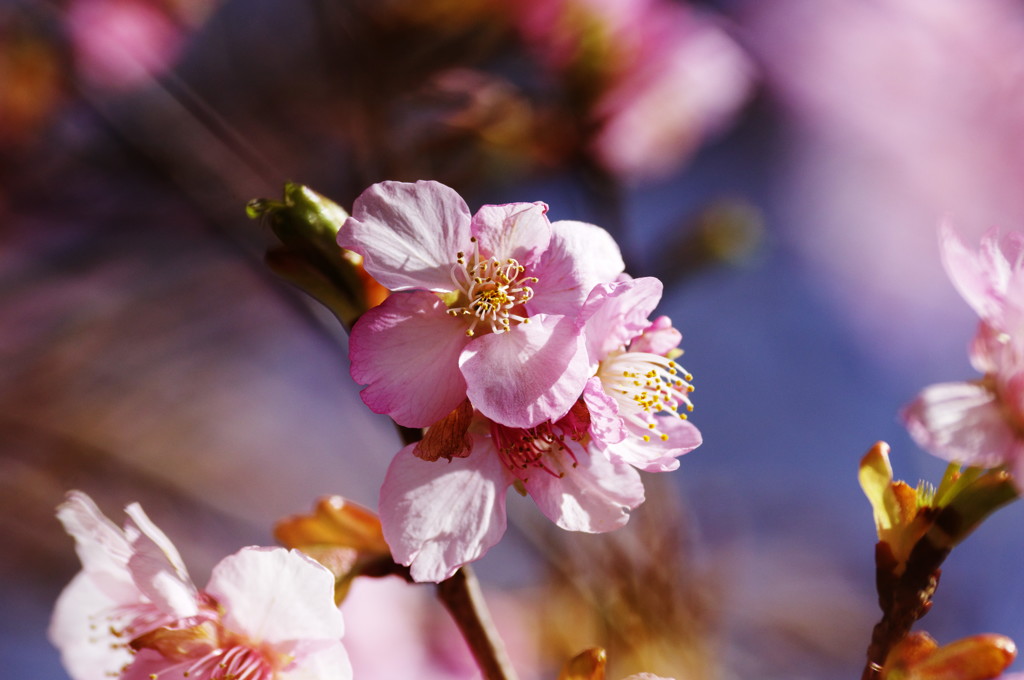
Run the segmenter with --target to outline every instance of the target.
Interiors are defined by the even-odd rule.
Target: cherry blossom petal
[[[389,468],[382,486],[379,504],[384,535],[396,561],[410,567],[413,579],[420,582],[439,582],[451,576],[461,566],[482,557],[504,534],[506,527],[505,498],[510,480],[489,438],[474,434],[474,449],[467,458],[428,462],[413,455],[414,445],[406,446],[396,455]]]
[[[222,560],[214,569],[206,590],[224,608],[223,623],[226,628],[254,640],[271,644],[299,640],[339,640],[344,632],[342,615],[334,603],[334,577],[327,569],[299,551],[273,547],[248,547]]]
[[[565,414],[581,394],[590,372],[582,338],[573,318],[540,314],[506,332],[484,335],[469,343],[460,358],[460,367],[466,380],[466,392],[474,406],[488,418],[510,427],[528,428],[547,420],[555,421]]]
[[[341,642],[337,641],[324,648],[303,657],[292,666],[280,671],[276,676],[276,680],[351,680],[353,672],[347,651]]]
[[[554,472],[562,473],[561,478],[542,470],[536,470],[524,482],[527,491],[543,514],[564,530],[590,532],[605,532],[619,528],[628,522],[629,511],[642,503],[644,499],[643,484],[637,471],[627,464],[609,458],[603,450],[592,444],[587,452],[573,443],[577,463],[575,467],[568,464],[568,457],[563,455],[560,459],[564,464]]]
[[[167,537],[148,517],[136,502],[124,509],[130,519],[126,525],[126,534],[130,539],[133,552],[128,564],[133,580],[141,592],[163,613],[178,618],[194,616],[199,613],[198,593],[177,550]]]
[[[58,506],[57,517],[75,541],[76,552],[85,572],[106,573],[126,584],[130,583],[127,565],[132,553],[132,549],[122,530],[106,517],[87,494],[78,491],[70,491],[63,503]]]
[[[698,429],[688,421],[672,415],[664,415],[656,417],[658,434],[665,434],[668,438],[663,440],[658,436],[650,436],[650,441],[643,441],[642,436],[651,432],[631,423],[626,427],[631,431],[622,441],[608,447],[610,453],[625,462],[647,472],[663,472],[675,470],[679,467],[678,457],[700,446],[702,442],[702,437]]]
[[[614,281],[624,271],[624,264],[618,246],[607,231],[597,226],[582,222],[562,220],[551,223],[552,233],[551,242],[533,273],[539,280],[534,286],[534,298],[526,306],[533,312],[539,312],[575,316],[593,287],[599,283]]]
[[[178,660],[171,660],[154,650],[145,648],[138,651],[131,660],[131,665],[121,674],[113,676],[121,680],[153,680],[153,677],[182,679],[186,678],[185,672],[194,664],[195,660],[190,658],[186,658]]]
[[[427,427],[452,411],[466,396],[465,381],[458,370],[459,356],[469,339],[465,334],[465,322],[445,313],[446,307],[435,295],[422,290],[390,295],[381,305],[366,312],[353,327],[350,339],[351,374],[355,381],[366,386],[361,394],[363,400],[373,412],[390,415],[399,424],[409,427]]]
[[[90,574],[83,570],[63,590],[56,603],[48,632],[51,643],[60,651],[63,666],[74,680],[108,680],[133,659],[127,647],[114,646],[115,637],[97,636],[96,627],[106,625],[102,613],[130,603],[131,599],[125,600],[112,599],[97,587]]]
[[[473,216],[471,227],[473,235],[477,237],[485,255],[494,257],[501,261],[514,257],[524,267],[532,267],[547,248],[551,239],[551,226],[546,214],[548,206],[540,201],[535,203],[518,203],[499,205],[485,205]]]
[[[991,320],[994,314],[998,313],[1000,292],[1004,288],[1010,272],[1007,264],[988,239],[983,242],[987,245],[984,257],[968,249],[954,229],[948,224],[943,224],[940,234],[940,242],[943,262],[949,276],[959,293],[982,318]]]
[[[453,189],[434,181],[421,181],[414,183],[384,182],[373,185],[361,194],[354,203],[352,216],[342,227],[338,236],[339,245],[362,255],[365,270],[385,287],[392,290],[423,289],[438,291],[452,291],[451,268],[459,251],[467,250],[470,243],[470,212],[464,201]]]
[[[1001,236],[997,230],[992,230],[983,237],[976,253],[968,249],[952,227],[945,223],[939,234],[944,265],[954,285],[961,295],[983,320],[1000,331],[1016,334],[1024,330],[1024,235],[1014,232]]]
[[[616,444],[622,441],[626,436],[626,428],[618,412],[618,408],[615,400],[604,392],[600,378],[595,376],[588,380],[583,392],[583,398],[590,415],[590,433],[592,437],[599,439],[606,444]]]
[[[1009,461],[1017,447],[1017,436],[1007,422],[996,397],[990,390],[977,383],[957,382],[937,384],[927,387],[904,411],[902,416],[908,430],[917,443],[935,455],[949,461],[979,467],[994,467]]]
[[[604,283],[597,285],[589,295],[581,313],[581,318],[585,320],[585,335],[591,362],[595,364],[605,358],[612,352],[626,346],[631,339],[639,335],[651,325],[647,318],[660,300],[663,288],[662,282],[654,277],[645,277],[616,283]]]
[[[663,356],[667,356],[670,352],[678,347],[682,339],[682,334],[672,326],[671,319],[666,316],[659,316],[645,329],[641,335],[630,342],[629,349],[634,352],[645,352]]]

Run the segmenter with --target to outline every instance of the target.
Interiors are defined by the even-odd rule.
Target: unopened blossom
[[[1016,674],[1002,675],[1003,671],[1013,662],[1017,655],[1017,650],[1013,641],[1006,636],[994,634],[975,635],[941,646],[927,633],[911,632],[890,650],[878,675],[878,680],[990,680],[997,677],[1008,680]]]
[[[984,375],[980,379],[936,384],[928,387],[904,410],[903,417],[910,433],[921,446],[941,458],[975,467],[1009,466],[1019,480],[1024,472],[1024,235],[1013,233],[1001,237],[993,231],[984,238],[977,253],[970,251],[949,227],[941,233],[944,261],[947,272],[960,293],[982,319],[969,352],[972,366]]]
[[[413,183],[385,182],[370,187],[355,202],[352,216],[339,231],[338,244],[361,255],[367,272],[393,293],[380,305],[365,313],[353,328],[350,340],[351,373],[363,385],[362,399],[374,412],[386,414],[405,427],[426,427],[442,419],[468,398],[472,405],[491,420],[513,427],[530,427],[565,414],[578,397],[588,376],[587,359],[577,318],[587,294],[596,283],[613,279],[623,270],[622,258],[612,238],[598,226],[568,221],[549,222],[543,202],[484,206],[473,216],[457,192],[434,181]]]
[[[660,295],[662,285],[653,278],[596,287],[579,322],[584,327],[591,374],[579,399],[563,417],[526,428],[507,427],[465,407],[466,414],[450,416],[428,429],[424,441],[401,449],[390,466],[381,490],[380,508],[384,533],[396,561],[410,566],[415,581],[439,581],[451,576],[458,567],[479,558],[502,537],[506,527],[506,495],[509,485],[532,498],[541,511],[561,528],[572,531],[605,532],[624,526],[632,509],[644,502],[644,488],[637,469],[655,472],[674,469],[678,464],[675,458],[701,444],[700,432],[684,418],[690,404],[690,376],[667,355],[673,355],[680,336],[665,319],[647,320]]]
[[[105,517],[86,494],[72,491],[58,510],[58,517],[74,538],[83,569],[59,597],[50,626],[50,640],[60,649],[65,667],[74,680],[152,680],[188,677],[194,680],[296,680],[307,678],[349,679],[352,675],[342,642],[343,621],[333,599],[333,577],[325,568],[295,550],[248,547],[224,559],[215,567],[205,590],[199,591],[192,582],[175,547],[135,503],[125,508],[128,518],[123,531]]]

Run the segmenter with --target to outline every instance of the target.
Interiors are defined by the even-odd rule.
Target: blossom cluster
[[[1024,234],[991,232],[984,237],[977,252],[970,250],[950,226],[942,230],[941,240],[944,265],[955,287],[980,318],[978,328],[969,350],[971,365],[984,376],[975,380],[942,383],[929,386],[905,409],[903,416],[910,433],[921,446],[943,459],[981,468],[1008,466],[1018,481],[1024,478]]]
[[[342,615],[334,602],[334,576],[324,567],[296,550],[248,547],[222,560],[214,569],[205,590],[195,587],[175,546],[135,503],[126,508],[127,520],[123,531],[106,518],[86,494],[72,491],[58,510],[58,517],[75,541],[82,569],[58,598],[50,628],[50,638],[61,651],[63,663],[74,680],[167,680],[185,677],[195,680],[299,680],[307,678],[349,680],[353,674],[341,639],[344,631]]]
[[[488,204],[473,214],[457,192],[435,181],[385,182],[370,187],[355,202],[352,215],[339,230],[338,244],[362,257],[364,269],[391,293],[355,323],[350,336],[351,374],[364,388],[361,394],[367,406],[409,428],[427,428],[423,439],[400,450],[388,469],[379,498],[383,530],[395,560],[408,566],[416,581],[441,581],[494,546],[506,529],[505,498],[509,486],[532,498],[543,513],[563,529],[598,533],[621,527],[645,496],[638,470],[658,472],[676,469],[678,457],[701,444],[700,432],[688,421],[692,376],[676,363],[681,336],[666,316],[650,319],[663,290],[657,278],[630,278],[614,239],[600,227],[576,221],[549,221],[545,203]]]

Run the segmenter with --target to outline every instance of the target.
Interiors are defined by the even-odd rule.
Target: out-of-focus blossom
[[[951,0],[780,0],[744,3],[744,44],[762,60],[767,89],[789,114],[785,162],[778,165],[777,203],[786,212],[779,222],[822,285],[822,291],[843,306],[843,315],[867,350],[899,371],[946,361],[959,339],[934,333],[934,329],[965,319],[950,298],[934,294],[943,286],[943,274],[933,258],[920,256],[934,249],[934,224],[945,214],[953,217],[975,236],[992,224],[1024,223],[1024,147],[1019,131],[1024,121],[1024,6],[1012,0],[980,0],[968,3]],[[920,338],[930,334],[935,351],[920,353]]]
[[[708,17],[680,4],[658,0],[611,2],[607,0],[510,0],[509,7],[524,39],[549,66],[563,75],[585,100],[592,137],[589,144],[598,161],[613,172],[630,180],[662,175],[676,168],[706,137],[725,128],[750,92],[753,68],[750,61],[735,42]]]
[[[652,278],[597,286],[584,307],[583,320],[592,375],[577,401],[565,416],[527,428],[511,428],[473,412],[468,402],[428,430],[423,442],[404,447],[392,461],[380,493],[383,530],[396,561],[410,566],[415,581],[439,581],[449,577],[461,565],[481,557],[505,533],[505,492],[510,485],[534,500],[540,510],[561,528],[572,531],[603,532],[621,527],[644,498],[643,486],[636,468],[657,473],[678,467],[676,457],[700,445],[700,433],[676,409],[690,407],[688,375],[665,355],[675,353],[680,336],[663,317],[652,323],[646,318],[660,298],[661,284]]]
[[[255,680],[284,680],[311,677],[345,679],[352,677],[341,640],[344,622],[332,599],[333,579],[325,568],[298,552],[277,548],[245,548],[216,565],[205,591],[196,590],[175,547],[135,503],[128,507],[125,529],[120,530],[104,516],[86,494],[71,491],[57,515],[73,538],[84,569],[60,595],[50,627],[50,638],[61,651],[65,666],[75,680],[99,680],[113,677],[136,680],[185,676],[202,680],[233,677]]]
[[[62,75],[57,47],[43,35],[42,30],[20,25],[7,26],[0,23],[0,83],[4,83],[0,90],[0,152],[9,147],[25,147],[35,140],[50,121],[52,114],[62,99]]]
[[[67,24],[74,51],[76,66],[81,77],[91,85],[107,89],[124,89],[141,85],[170,68],[180,51],[184,37],[182,28],[164,11],[155,4],[141,0],[74,0],[68,8]]]
[[[529,427],[566,414],[581,392],[587,377],[587,358],[576,317],[592,286],[613,279],[623,270],[622,258],[612,238],[597,226],[571,221],[548,222],[542,202],[482,207],[472,218],[464,201],[451,189],[436,182],[384,182],[367,189],[355,202],[353,213],[338,235],[340,245],[363,256],[365,270],[394,294],[362,316],[353,328],[350,341],[351,373],[363,385],[362,399],[375,412],[387,414],[406,427],[424,427],[440,421],[467,399],[488,418],[511,427]]]
[[[1024,334],[1024,234],[1013,231],[1002,236],[995,230],[984,237],[977,252],[970,251],[950,225],[944,225],[941,234],[943,262],[948,275],[959,292],[986,325],[996,332],[1007,334],[1014,338],[1021,338]]]
[[[976,635],[941,646],[926,633],[916,632],[909,635],[896,645],[888,655],[877,680],[989,680],[1000,677],[1009,680],[1010,676],[1000,675],[1016,659],[1017,651],[1014,642],[1005,636],[993,634]]]
[[[950,277],[961,294],[982,319],[970,352],[972,365],[985,375],[981,380],[935,384],[925,389],[903,414],[908,430],[920,445],[939,457],[977,467],[1011,466],[1019,480],[1024,472],[1024,439],[1021,435],[1024,418],[1024,258],[1024,236],[1012,233],[1001,238],[994,232],[985,237],[978,252],[971,252],[949,227],[942,234],[944,262]]]

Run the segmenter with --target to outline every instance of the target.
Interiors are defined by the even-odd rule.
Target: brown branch
[[[438,584],[437,589],[439,599],[451,615],[459,628],[486,680],[517,680],[517,676],[511,664],[503,642],[496,630],[492,621],[477,580],[471,568],[467,565],[459,569],[453,576]]]
[[[930,610],[941,572],[941,565],[950,552],[948,548],[936,547],[926,536],[916,544],[908,559],[903,572],[898,576],[893,572],[897,564],[888,545],[880,541],[876,546],[876,575],[880,606],[884,615],[873,629],[862,680],[876,680],[891,649],[907,636],[915,622],[921,618]]]

